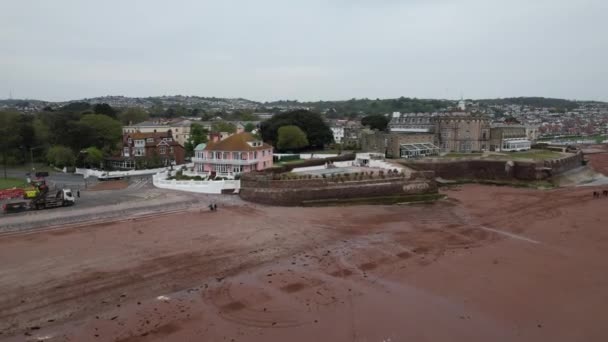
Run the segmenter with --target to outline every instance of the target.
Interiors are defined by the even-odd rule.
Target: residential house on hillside
[[[359,140],[362,127],[359,121],[337,120],[330,122],[330,128],[332,132],[335,143],[342,144],[346,148],[355,148],[359,147]]]
[[[147,133],[136,132],[132,133],[123,133],[121,156],[108,158],[105,162],[113,168],[120,169],[133,169],[137,167],[164,166],[184,164],[185,156],[185,150],[173,137],[170,131],[165,132]]]
[[[192,121],[188,120],[165,120],[159,119],[152,121],[146,121],[136,124],[128,125],[123,127],[123,133],[151,133],[166,132],[170,131],[174,140],[184,147],[186,143],[190,138],[190,134]]]
[[[195,155],[193,159],[195,171],[202,174],[221,176],[230,178],[242,173],[254,171],[259,171],[273,166],[273,147],[256,138],[249,133],[243,132],[228,137],[221,141],[216,137],[206,145],[202,144],[196,147],[195,151]]]

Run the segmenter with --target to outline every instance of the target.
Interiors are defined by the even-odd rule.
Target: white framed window
[[[155,142],[154,141],[154,138],[148,138],[147,137],[146,142],[151,143]]]
[[[135,140],[135,147],[144,147],[145,145],[145,140],[141,139],[142,140]]]
[[[132,143],[132,138],[128,138],[128,144],[131,145]]]
[[[123,150],[123,155],[125,156],[129,156],[129,147],[124,147]]]
[[[171,146],[169,147],[169,151],[172,155],[174,153],[174,149],[173,146]]]
[[[159,149],[159,154],[166,154],[166,147],[164,146],[160,146]]]

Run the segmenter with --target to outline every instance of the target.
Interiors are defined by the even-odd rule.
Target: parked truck
[[[28,210],[37,210],[75,205],[75,199],[70,189],[63,189],[51,192],[44,181],[37,180],[32,183],[33,188],[27,189],[12,189],[0,191],[0,200],[5,202],[2,206],[4,212],[14,212]]]

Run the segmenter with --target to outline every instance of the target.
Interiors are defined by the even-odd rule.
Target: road
[[[211,202],[220,205],[232,205],[242,203],[238,196],[229,196],[198,194],[159,189],[153,186],[151,176],[138,176],[126,180],[127,187],[118,190],[92,191],[96,188],[110,183],[87,179],[88,187],[84,189],[84,183],[81,176],[57,173],[52,173],[48,179],[49,183],[53,184],[59,188],[70,187],[75,194],[79,184],[83,186],[74,206],[37,211],[29,211],[18,213],[0,214],[0,233],[18,232],[30,229],[77,223],[85,221],[114,220],[129,215],[146,215],[185,210],[196,207],[204,210]]]
[[[83,176],[81,175],[59,172],[49,172],[49,177],[46,178],[49,183],[61,185],[72,188],[85,188],[85,182]],[[15,178],[25,179],[28,177],[27,173],[30,172],[20,169],[7,169],[7,173],[8,177]]]

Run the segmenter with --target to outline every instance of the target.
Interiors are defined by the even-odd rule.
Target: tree
[[[253,123],[249,122],[244,125],[244,130],[247,132],[252,132],[256,127]]]
[[[282,151],[289,150],[299,150],[308,146],[309,143],[305,132],[297,126],[293,125],[289,125],[287,126],[283,126],[279,128],[278,133],[277,148]]]
[[[385,131],[387,128],[389,122],[388,118],[382,115],[370,115],[363,118],[362,117],[361,124],[364,126],[368,126],[372,129],[376,129],[381,131]]]
[[[38,118],[35,118],[33,123],[34,135],[36,142],[36,144],[40,145],[47,144],[49,140],[50,136],[50,133],[49,128],[47,125],[41,118],[37,117]]]
[[[236,126],[233,124],[229,122],[223,121],[217,121],[212,124],[212,131],[215,132],[222,132],[235,133],[236,131]]]
[[[99,149],[96,147],[90,147],[85,150],[86,157],[84,159],[85,164],[89,167],[96,167],[94,168],[100,167],[100,166],[103,161],[103,152]]]
[[[186,155],[190,157],[194,155],[194,150],[199,144],[208,142],[208,131],[199,124],[195,123],[192,123],[190,133],[190,139],[186,142],[185,147],[186,151]]]
[[[122,126],[119,121],[113,119],[107,116],[98,114],[89,114],[83,116],[78,123],[81,129],[81,132],[86,132],[87,137],[81,137],[84,146],[94,146],[107,151],[113,150],[122,137]]]
[[[280,127],[285,126],[293,125],[297,126],[304,131],[309,142],[310,147],[317,148],[323,148],[325,145],[333,142],[333,135],[328,125],[325,123],[320,114],[304,110],[298,110],[274,115],[272,118],[261,123],[261,133],[263,140],[276,144],[278,140],[278,131]]]
[[[96,114],[100,114],[108,116],[115,119],[117,116],[117,111],[107,103],[103,103],[101,104],[96,104],[93,108],[94,113]]]
[[[72,102],[60,108],[61,111],[66,112],[81,113],[90,110],[91,108],[90,104],[86,102]]]
[[[53,146],[48,150],[47,155],[47,161],[51,164],[55,166],[60,168],[68,166],[73,166],[75,162],[75,158],[74,154],[70,148],[60,145],[56,145],[58,146]]]
[[[7,172],[6,168],[9,161],[9,157],[20,145],[21,141],[21,137],[19,134],[18,122],[19,118],[19,113],[13,112],[0,112],[0,152],[2,156],[2,161],[4,169],[4,178],[7,178]]]
[[[155,117],[160,117],[164,116],[165,112],[165,110],[161,102],[156,104],[154,104],[149,110],[150,116]]]
[[[130,107],[123,111],[118,115],[118,119],[120,120],[123,125],[127,125],[136,124],[145,121],[149,118],[149,114],[141,108],[137,107]]]

